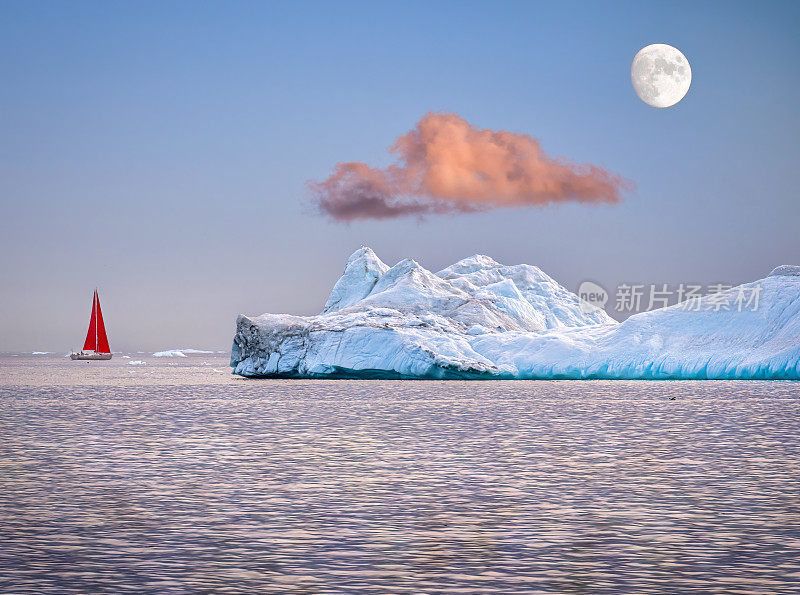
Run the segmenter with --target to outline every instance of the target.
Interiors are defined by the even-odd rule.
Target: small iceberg
[[[128,365],[137,366],[142,366],[146,365],[146,362],[139,360],[133,360],[129,362],[128,361]]]
[[[176,357],[183,358],[187,357],[183,351],[179,350],[168,350],[166,351],[155,352],[151,355],[154,357],[167,357],[174,358]]]
[[[179,349],[175,349],[157,352],[152,354],[153,357],[187,357],[187,354],[213,354],[213,351],[188,348],[183,348]]]

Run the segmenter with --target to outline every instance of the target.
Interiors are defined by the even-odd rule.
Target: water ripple
[[[282,381],[278,380],[160,385],[0,385],[0,523],[2,534],[0,589],[16,593],[152,592],[285,593],[600,593],[617,592],[778,593],[800,588],[800,398],[796,382],[503,382]]]

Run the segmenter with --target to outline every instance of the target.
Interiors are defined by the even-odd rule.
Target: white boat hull
[[[73,360],[109,360],[113,357],[111,353],[100,353],[92,351],[81,351],[76,353],[71,353],[70,357],[72,361]]]

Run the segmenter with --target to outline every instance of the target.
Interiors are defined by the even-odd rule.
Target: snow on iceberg
[[[344,273],[332,290],[322,314],[308,317],[266,314],[254,318],[238,316],[230,363],[236,374],[251,377],[307,377],[489,379],[577,378],[642,379],[800,379],[800,267],[780,266],[765,279],[685,304],[635,315],[620,323],[584,302],[533,265],[501,265],[485,255],[471,256],[435,274],[408,258],[389,268],[368,248],[362,247],[349,258]],[[736,304],[737,296],[758,294],[758,308],[724,307],[720,304]]]

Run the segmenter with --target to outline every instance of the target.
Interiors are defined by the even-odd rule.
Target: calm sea
[[[223,354],[201,354],[179,359],[157,359],[142,353],[106,362],[72,362],[57,354],[0,356],[0,591],[18,593],[491,593],[787,593],[800,588],[800,384],[787,382],[697,382],[543,381],[491,382],[245,380],[231,376]]]

